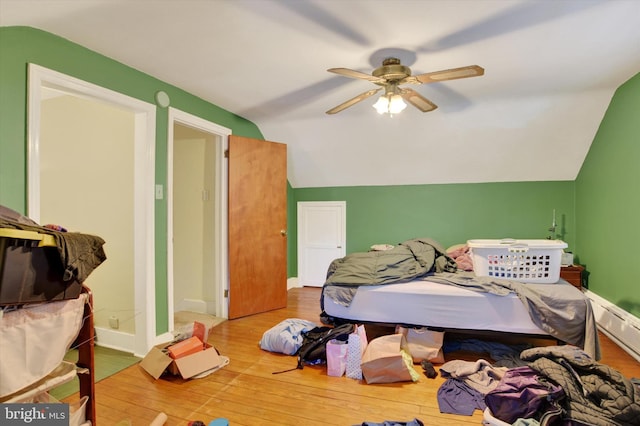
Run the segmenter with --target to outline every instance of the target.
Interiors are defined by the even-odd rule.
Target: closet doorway
[[[98,235],[105,240],[106,261],[90,275],[85,283],[93,291],[95,328],[100,345],[134,353],[142,357],[155,343],[155,278],[152,272],[154,263],[154,201],[153,196],[155,129],[155,106],[36,65],[29,64],[28,157],[28,215],[42,225],[53,223],[73,231]],[[108,320],[113,317],[119,320],[114,328]]]
[[[227,306],[224,294],[228,282],[227,261],[227,169],[224,155],[231,130],[170,107],[169,114],[168,181],[167,192],[169,237],[168,242],[168,285],[170,330],[175,330],[177,318],[197,318],[197,314],[205,314],[222,318],[227,318]]]

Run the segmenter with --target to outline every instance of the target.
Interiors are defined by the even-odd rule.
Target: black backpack
[[[354,330],[354,325],[348,323],[333,327],[329,327],[325,326],[317,327],[302,333],[303,341],[300,347],[296,353],[298,361],[297,367],[292,369],[272,373],[276,374],[297,369],[303,369],[304,364],[311,365],[326,364],[326,345],[329,341],[334,339],[342,341],[348,341],[348,337]]]

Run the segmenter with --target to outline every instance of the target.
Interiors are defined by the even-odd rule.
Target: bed
[[[555,283],[533,284],[486,277],[476,277],[473,273],[457,271],[439,246],[430,239],[411,240],[409,246],[395,253],[360,253],[335,260],[329,268],[328,276],[322,290],[321,303],[323,322],[334,323],[347,321],[422,326],[445,330],[498,332],[551,337],[559,341],[579,346],[596,360],[600,358],[597,328],[589,300],[582,292],[562,279]]]
[[[519,298],[514,294],[503,296],[482,293],[440,283],[432,282],[427,279],[421,279],[403,283],[360,287],[349,306],[340,303],[324,293],[322,301],[323,311],[328,317],[356,321],[423,326],[446,329],[496,331],[547,336],[548,333],[536,326],[532,321]]]

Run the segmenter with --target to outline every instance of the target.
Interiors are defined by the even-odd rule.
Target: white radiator
[[[585,290],[585,295],[590,299],[598,327],[604,333],[633,357],[640,362],[640,319],[603,298],[592,292]]]

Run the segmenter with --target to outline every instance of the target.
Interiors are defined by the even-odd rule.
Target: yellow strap
[[[38,241],[38,247],[47,247],[51,246],[54,247],[56,246],[55,237],[49,234],[45,234],[34,231],[23,230],[7,228],[0,228],[0,238],[11,238]]]

